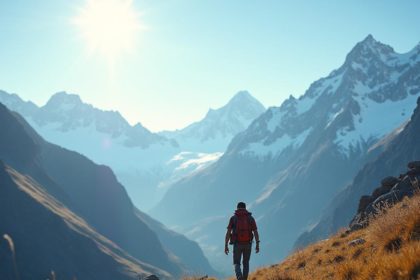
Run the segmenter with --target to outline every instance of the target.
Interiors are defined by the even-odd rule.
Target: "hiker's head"
[[[239,202],[237,205],[237,209],[246,209],[246,204],[243,202]]]

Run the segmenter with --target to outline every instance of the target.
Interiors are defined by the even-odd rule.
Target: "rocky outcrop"
[[[384,207],[389,207],[403,200],[404,198],[413,196],[415,192],[420,190],[420,161],[413,161],[408,164],[409,171],[404,174],[400,174],[398,178],[392,176],[384,178],[381,182],[381,186],[375,189],[372,195],[362,196],[360,200],[357,213],[350,223],[350,230],[356,230],[365,227],[368,225],[370,217],[377,215]]]

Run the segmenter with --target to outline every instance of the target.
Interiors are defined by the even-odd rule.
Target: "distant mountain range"
[[[216,273],[211,267],[197,244],[170,230],[140,211],[133,205],[124,188],[118,181],[109,167],[95,164],[84,156],[47,142],[35,132],[19,114],[10,112],[4,105],[0,104],[0,221],[0,236],[7,234],[13,239],[18,271],[22,279],[46,279],[51,271],[55,272],[58,278],[69,279],[133,279],[153,273],[164,279],[174,279],[186,274],[207,273],[212,274]],[[3,240],[0,245],[0,258],[2,265],[6,260],[13,269],[12,252]],[[14,279],[9,277],[11,272],[6,268],[0,271],[0,279]]]
[[[237,134],[245,130],[251,122],[265,111],[265,107],[257,100],[246,91],[240,91],[224,106],[216,110],[210,109],[204,118],[200,121],[192,124],[180,130],[160,132],[160,134],[176,140],[180,145],[182,149],[186,151],[206,153],[224,152],[232,138]]]
[[[139,147],[144,149],[156,144],[168,144],[173,146],[177,146],[176,142],[171,142],[167,139],[151,132],[138,123],[132,127],[117,111],[105,111],[95,108],[89,104],[83,103],[79,96],[74,94],[69,94],[65,92],[60,92],[53,95],[44,106],[38,107],[30,101],[26,102],[22,101],[17,95],[10,95],[5,92],[1,92],[1,101],[9,108],[19,113],[37,126],[52,132],[70,133],[76,131],[84,131],[87,133],[98,132],[109,137],[103,139],[103,145],[111,144],[115,143],[125,147]]]
[[[355,46],[347,56],[343,65],[325,77],[313,83],[302,97],[296,98],[292,96],[279,107],[270,108],[233,139],[223,156],[214,164],[174,184],[151,214],[167,224],[181,226],[187,235],[200,241],[211,261],[220,268],[223,250],[220,240],[228,216],[238,201],[247,201],[257,218],[262,234],[262,255],[255,258],[255,265],[276,262],[290,251],[299,234],[315,225],[326,207],[337,194],[352,181],[357,172],[367,163],[375,159],[386,147],[380,144],[398,128],[402,129],[416,106],[416,100],[420,94],[420,44],[406,54],[398,54],[389,46],[378,42],[370,35]],[[180,205],[178,201],[195,201]]]
[[[40,107],[29,101],[23,101],[18,95],[0,91],[0,102],[6,105],[9,109],[20,113],[40,135],[47,140],[87,156],[96,162],[108,165],[115,171],[119,181],[123,183],[135,204],[143,209],[148,209],[157,203],[170,185],[177,180],[209,165],[221,156],[232,138],[239,132],[243,130],[266,109],[247,92],[243,91],[235,95],[225,106],[216,110],[210,109],[205,118],[181,130],[172,132],[153,133],[138,123],[132,127],[117,111],[103,111],[83,102],[78,95],[61,92],[54,94],[44,106]]]

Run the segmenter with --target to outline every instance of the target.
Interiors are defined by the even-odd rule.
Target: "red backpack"
[[[251,243],[253,239],[251,215],[234,215],[233,218],[233,228],[232,226],[233,232],[231,238],[231,243]]]

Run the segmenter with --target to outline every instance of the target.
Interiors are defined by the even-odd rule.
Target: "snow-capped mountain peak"
[[[343,68],[349,68],[356,69],[365,68],[369,64],[372,70],[374,67],[378,68],[385,67],[399,67],[401,71],[408,66],[412,66],[420,60],[420,43],[407,53],[402,54],[398,53],[390,46],[382,43],[374,39],[372,35],[369,35],[362,41],[356,44],[356,45],[347,56]]]
[[[244,90],[237,92],[232,98],[231,98],[227,104],[227,106],[238,106],[246,104],[253,104],[251,103],[262,104],[252,96],[248,91]]]
[[[369,63],[370,59],[374,59],[386,64],[391,62],[396,58],[396,54],[394,50],[391,46],[384,44],[374,39],[372,35],[368,35],[364,40],[356,44],[354,48],[350,52],[347,56],[346,59],[345,65],[356,63]]]
[[[78,140],[94,138],[103,139],[113,139],[114,144],[117,142],[124,146],[146,148],[151,145],[156,144],[169,144],[169,146],[176,146],[176,142],[167,139],[159,135],[151,133],[148,129],[144,127],[139,123],[134,126],[130,125],[118,111],[112,111],[102,110],[94,107],[90,104],[84,103],[78,95],[64,92],[54,93],[45,105],[39,108],[31,102],[25,102],[16,95],[9,94],[5,92],[0,92],[0,101],[12,109],[23,115],[32,126],[43,136],[48,140],[70,148],[78,150],[76,146],[69,146],[67,142],[76,143],[78,141],[67,141],[66,138],[71,137]]]
[[[265,158],[279,156],[283,151],[298,150],[310,134],[314,137],[321,130],[329,129],[336,132],[335,143],[343,153],[348,155],[364,146],[372,143],[391,131],[405,121],[415,105],[415,99],[420,93],[420,87],[418,83],[420,68],[420,58],[418,45],[409,52],[402,54],[396,53],[393,48],[377,41],[370,35],[355,46],[347,56],[345,63],[339,68],[326,77],[314,82],[304,94],[297,99],[291,95],[280,107],[271,108],[251,125],[247,130],[231,143],[230,148],[239,151],[243,154]],[[387,122],[382,120],[388,116],[392,120]]]
[[[232,138],[238,133],[246,129],[252,121],[265,111],[265,107],[247,91],[240,91],[232,97],[226,105],[218,109],[210,109],[202,120],[194,123],[181,130],[161,132],[162,134],[177,141],[183,150],[190,151],[211,153],[218,152],[223,152]]]
[[[129,129],[131,127],[128,122],[124,119],[118,111],[108,111],[98,109],[89,104],[83,102],[79,96],[75,94],[71,94],[64,92],[58,92],[52,96],[46,104],[42,107],[33,119],[37,126],[47,126],[53,124],[55,125],[55,129],[64,132],[89,128],[98,132],[108,134],[115,138],[123,134],[125,130]]]
[[[229,122],[235,122],[240,121],[245,127],[248,122],[256,117],[256,114],[264,112],[265,110],[264,106],[257,100],[247,91],[240,91],[232,97],[228,103],[224,106],[218,109],[209,109],[209,110],[206,116],[200,123],[206,122],[208,123],[212,122],[216,122],[221,125],[221,127],[229,125]],[[245,129],[246,127],[242,128]]]

